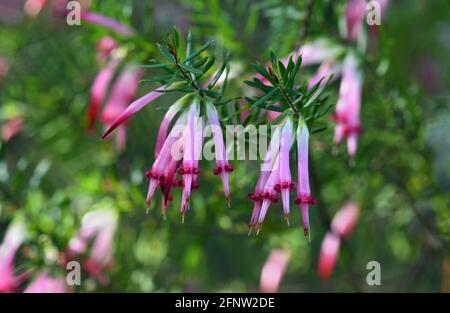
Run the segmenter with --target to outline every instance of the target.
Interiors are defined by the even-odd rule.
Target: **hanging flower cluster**
[[[139,81],[143,73],[142,69],[132,63],[126,64],[123,69],[114,82],[108,96],[108,91],[115,74],[126,54],[125,50],[120,48],[115,40],[109,37],[104,37],[97,43],[97,49],[98,53],[97,58],[100,63],[106,63],[98,73],[92,84],[91,91],[90,101],[87,114],[87,130],[91,132],[97,119],[99,119],[106,129],[111,125],[133,99],[137,91]],[[127,125],[124,124],[119,127],[116,139],[116,145],[119,151],[124,151],[126,143]],[[103,103],[105,103],[103,110],[98,114]]]
[[[211,127],[215,150],[216,165],[213,171],[215,175],[220,176],[223,184],[224,193],[229,206],[230,196],[228,179],[229,173],[233,171],[233,167],[228,160],[218,111],[216,107],[221,104],[226,82],[222,84],[220,93],[212,89],[226,71],[227,66],[226,62],[207,80],[204,76],[214,65],[214,57],[201,55],[211,44],[206,44],[196,51],[192,50],[193,44],[192,37],[188,36],[186,57],[182,61],[179,49],[179,36],[175,29],[170,35],[166,46],[158,45],[161,52],[169,63],[161,63],[155,62],[144,67],[151,68],[161,68],[170,74],[170,78],[155,78],[150,81],[162,82],[163,86],[147,94],[133,102],[113,121],[102,137],[104,138],[121,125],[142,108],[156,99],[161,95],[168,92],[181,91],[187,94],[170,106],[164,117],[159,129],[155,150],[155,160],[151,168],[144,174],[149,180],[149,186],[146,199],[147,208],[149,208],[155,191],[160,188],[163,196],[162,207],[162,213],[165,218],[168,203],[173,199],[171,192],[174,188],[182,188],[180,211],[183,218],[189,209],[190,198],[192,190],[198,188],[199,162],[202,156],[202,148],[206,126]],[[201,85],[202,80],[207,82]],[[202,121],[207,121],[205,126]]]
[[[358,137],[362,130],[360,123],[360,111],[362,91],[362,74],[359,67],[359,62],[354,52],[349,51],[343,60],[338,60],[345,50],[338,45],[320,39],[304,45],[297,53],[303,53],[307,61],[303,66],[320,63],[318,70],[310,79],[308,83],[308,90],[319,84],[319,88],[323,88],[327,80],[323,79],[329,77],[331,82],[342,76],[338,100],[335,113],[331,116],[336,123],[334,140],[334,144],[339,144],[345,137],[347,140],[348,153],[353,158],[356,154]]]
[[[301,209],[304,232],[305,236],[310,236],[309,215],[309,205],[315,205],[316,201],[311,194],[309,179],[308,155],[309,151],[309,136],[310,132],[307,123],[311,124],[317,119],[326,114],[330,108],[324,105],[327,97],[324,93],[325,88],[319,88],[322,83],[322,80],[308,90],[307,86],[295,87],[297,74],[302,62],[302,57],[298,56],[295,64],[292,57],[286,62],[280,61],[271,53],[271,64],[267,69],[259,64],[255,66],[258,75],[251,81],[245,82],[249,85],[259,89],[263,95],[252,98],[246,100],[255,107],[280,113],[276,119],[272,122],[276,127],[271,139],[254,192],[249,194],[249,198],[255,203],[250,221],[250,233],[254,228],[258,233],[270,205],[278,202],[278,194],[280,194],[285,217],[289,226],[290,202],[290,193],[296,189],[297,193],[295,202]],[[297,156],[298,182],[296,187],[292,179],[290,168],[290,151],[295,139],[297,147]],[[263,81],[258,77],[264,77]]]

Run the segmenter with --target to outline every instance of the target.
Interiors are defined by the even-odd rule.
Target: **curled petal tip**
[[[185,218],[185,213],[182,213],[181,220],[182,224],[184,224]]]
[[[257,229],[256,234],[258,236],[260,232],[261,226],[262,225],[257,225]]]
[[[253,225],[250,225],[249,227],[248,236],[250,236],[253,229]]]
[[[228,208],[230,208],[230,197],[228,196],[226,197],[227,203]]]

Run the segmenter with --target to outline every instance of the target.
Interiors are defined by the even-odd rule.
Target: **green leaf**
[[[180,68],[181,67],[187,71],[188,71],[194,74],[195,75],[200,75],[204,73],[202,71],[198,69],[193,67],[186,64],[180,64]]]
[[[333,75],[330,75],[325,85],[319,90],[310,96],[308,100],[304,106],[305,108],[311,105],[324,93],[328,86],[330,82],[333,77]],[[307,95],[309,95],[313,92],[315,91],[311,90],[314,88],[316,89],[320,87],[320,83],[322,82],[323,78],[317,83],[313,87],[310,91],[308,91]],[[306,98],[309,96],[305,96]]]
[[[282,78],[282,81],[285,81],[287,77],[286,76],[288,73],[284,65],[281,61],[278,61],[278,66],[281,78]]]
[[[179,46],[180,38],[179,40],[180,36],[179,38],[179,33],[175,26],[173,28],[172,34],[173,32],[173,42],[176,50],[178,50]]]
[[[189,62],[193,59],[199,55],[204,51],[209,48],[212,42],[213,41],[208,41],[207,43],[203,45],[200,49],[190,54],[183,63],[185,63],[184,64]]]
[[[155,64],[148,64],[140,65],[140,67],[145,68],[150,68],[148,69],[155,68],[171,67],[174,65],[170,63],[159,63]]]
[[[151,79],[143,79],[139,81],[139,83],[146,82],[150,83],[151,82],[162,82],[164,83],[168,81],[169,80],[173,79],[176,75],[172,74],[170,75],[164,75],[155,77]]]
[[[277,73],[279,73],[278,64],[278,60],[273,51],[271,50],[269,54],[270,54],[271,63],[272,65],[272,69]]]
[[[186,58],[188,58],[192,55],[193,51],[193,37],[191,32],[189,32],[187,36],[186,51]],[[185,62],[189,64],[189,62],[186,62],[185,60]]]
[[[274,85],[276,85],[276,81],[274,80],[272,76],[265,68],[262,64],[258,63],[254,65],[255,70],[264,77],[268,80]]]
[[[253,81],[247,81],[249,80],[244,81],[244,83],[252,87],[257,88],[265,92],[266,93],[270,92],[275,87],[271,86],[264,85],[258,78],[254,78]]]
[[[220,78],[227,67],[228,61],[228,55],[227,55],[224,62],[217,72],[214,75],[211,81],[208,86],[208,89],[210,89],[214,87],[218,80]]]
[[[256,106],[260,106],[262,105],[274,95],[278,90],[278,88],[274,88],[274,89],[262,97],[260,97],[257,101],[252,104]]]
[[[175,59],[174,57],[169,51],[166,46],[160,45],[162,44],[157,43],[157,46],[160,51],[165,58],[172,63],[175,63]]]
[[[327,129],[329,127],[327,126],[320,126],[322,127],[315,128],[311,130],[311,132],[312,134],[321,132]]]
[[[264,109],[277,112],[285,112],[286,110],[285,108],[278,106],[272,105],[268,105],[264,107],[266,108]]]
[[[300,54],[291,72],[290,73],[286,83],[287,87],[292,89],[294,85],[296,76],[301,66],[302,61],[302,57]]]

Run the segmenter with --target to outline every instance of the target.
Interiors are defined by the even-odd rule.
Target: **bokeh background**
[[[98,141],[103,129],[99,124],[93,134],[86,133],[86,115],[91,85],[101,66],[97,57],[96,43],[104,36],[109,35],[128,51],[126,60],[143,64],[150,58],[162,59],[154,43],[163,41],[174,24],[184,36],[190,30],[199,44],[214,38],[217,52],[230,51],[232,60],[242,68],[242,74],[233,79],[227,92],[231,96],[242,95],[243,81],[253,73],[251,63],[267,61],[270,48],[282,57],[295,50],[304,24],[307,0],[222,0],[86,1],[90,10],[117,20],[135,30],[135,35],[123,36],[107,28],[83,22],[81,26],[70,26],[53,11],[49,0],[39,12],[24,10],[25,1],[0,0],[0,120],[2,131],[0,146],[0,241],[11,223],[19,221],[26,225],[26,239],[17,252],[13,269],[18,274],[26,274],[23,285],[44,271],[55,277],[65,277],[67,272],[61,262],[62,254],[78,231],[83,216],[92,210],[107,209],[118,213],[118,220],[113,241],[113,264],[103,271],[110,280],[103,284],[83,271],[82,284],[71,291],[169,292],[190,291],[259,291],[262,269],[271,251],[281,249],[290,255],[279,291],[286,292],[431,292],[450,291],[450,212],[450,118],[449,101],[450,5],[448,1],[402,0],[391,1],[376,36],[371,39],[363,62],[364,80],[361,120],[364,129],[354,167],[342,146],[332,154],[333,123],[328,117],[323,120],[329,129],[312,136],[311,153],[312,191],[319,204],[311,209],[312,241],[304,239],[299,210],[294,206],[290,228],[285,225],[281,207],[273,207],[269,212],[264,227],[258,236],[247,236],[252,204],[246,195],[253,190],[258,174],[258,161],[235,161],[231,181],[231,208],[226,207],[218,178],[212,175],[213,163],[203,162],[199,189],[192,198],[191,211],[182,225],[177,201],[170,207],[166,221],[161,217],[158,197],[147,215],[145,207],[146,182],[143,172],[152,165],[156,134],[165,109],[180,95],[172,94],[162,97],[135,116],[129,124],[126,150],[120,153],[111,141]],[[343,243],[333,276],[326,282],[317,277],[317,267],[321,243],[334,214],[349,200],[359,203],[360,215],[354,234]],[[323,37],[340,40],[339,27],[345,1],[316,0],[305,40]],[[382,286],[368,286],[366,264],[373,259],[381,264]],[[138,94],[143,95],[158,84],[140,83]],[[331,103],[337,99],[339,83],[330,86]],[[314,74],[314,68],[304,68],[301,75],[307,78]],[[153,71],[147,70],[144,77],[151,78]]]

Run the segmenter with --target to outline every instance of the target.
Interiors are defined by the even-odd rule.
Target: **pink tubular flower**
[[[362,130],[360,126],[360,111],[362,87],[362,74],[358,71],[356,58],[351,54],[349,54],[344,61],[343,70],[343,76],[341,82],[338,101],[336,105],[336,111],[333,116],[336,124],[334,139],[334,144],[339,144],[344,137],[347,138],[347,142],[348,152],[350,156],[354,157],[357,149],[357,139]]]
[[[332,75],[333,75],[333,80],[337,79],[340,75],[342,70],[342,66],[338,63],[333,62],[335,61],[324,61],[320,66],[315,75],[309,80],[308,85],[308,89],[310,89],[314,86],[321,81],[320,88],[324,87],[326,83],[328,78]]]
[[[151,169],[145,173],[146,177],[150,180],[146,200],[147,208],[149,208],[154,193],[157,187],[163,184],[175,184],[168,179],[168,177],[174,177],[177,166],[175,161],[179,161],[180,164],[185,149],[184,136],[184,130],[186,126],[187,114],[185,111],[176,122],[174,126],[165,140],[159,152]],[[185,183],[183,181],[177,182],[175,186],[180,187]],[[182,174],[182,169],[178,171]],[[167,202],[168,198],[163,200]],[[179,148],[174,150],[173,147]],[[179,154],[175,157],[175,153]],[[166,170],[172,170],[169,172]]]
[[[324,39],[317,39],[317,40],[309,42],[305,44],[297,51],[293,53],[292,57],[295,59],[300,55],[302,56],[302,67],[311,65],[321,63],[327,60],[333,60],[341,52],[341,48],[331,43]],[[287,65],[289,58],[289,56],[282,60],[284,64]]]
[[[267,293],[272,293],[277,292],[287,266],[290,256],[288,251],[282,250],[273,250],[270,254],[268,259],[264,265],[261,273],[260,286],[261,291]]]
[[[115,20],[105,16],[93,12],[87,11],[85,11],[81,13],[81,19],[92,24],[100,25],[113,30],[117,33],[119,34],[128,36],[133,34],[134,32],[130,27],[123,24]]]
[[[23,118],[19,116],[17,116],[8,120],[2,125],[1,130],[1,137],[6,143],[10,140],[19,133],[20,133],[23,127]]]
[[[255,225],[258,233],[271,203],[278,203],[278,198],[277,193],[281,193],[282,203],[285,217],[289,226],[290,201],[288,196],[295,188],[291,178],[289,154],[293,141],[293,121],[289,116],[278,126],[272,136],[261,171],[254,193],[250,193],[249,197],[254,203],[253,213],[250,222],[250,226],[249,235]]]
[[[182,201],[180,209],[181,213],[183,217],[189,208],[189,202],[192,185],[193,185],[196,175],[198,175],[199,170],[196,164],[196,159],[195,157],[198,137],[196,133],[197,123],[199,115],[199,109],[197,103],[194,101],[190,106],[189,110],[187,114],[187,121],[185,129],[183,136],[184,144],[182,167],[179,171],[179,173],[183,178],[183,184]]]
[[[339,253],[340,243],[340,238],[332,233],[327,233],[322,243],[319,260],[318,271],[319,277],[324,280],[326,280],[330,278],[333,272],[337,258]]]
[[[220,125],[219,117],[218,113],[216,109],[212,104],[208,103],[207,106],[207,113],[209,124],[211,125],[213,134],[213,138],[215,146],[215,150],[216,166],[213,171],[214,175],[219,175],[221,178],[225,197],[227,200],[228,208],[230,205],[229,177],[229,173],[233,171],[233,168],[231,164],[229,164],[227,156],[226,147],[224,143],[222,129]]]
[[[110,126],[104,133],[101,138],[103,139],[107,137],[110,133],[120,125],[126,121],[133,115],[139,111],[145,106],[160,97],[164,92],[166,85],[156,89],[137,99],[132,103],[112,122]]]
[[[99,110],[105,98],[108,88],[113,76],[116,69],[119,63],[117,59],[113,59],[109,61],[106,67],[102,68],[97,75],[92,85],[91,90],[90,100],[87,119],[87,129],[92,131]]]
[[[49,277],[47,273],[44,272],[39,275],[37,279],[28,286],[24,291],[24,293],[66,293],[67,291],[65,280],[62,278],[55,278]]]
[[[254,206],[251,218],[249,225],[249,236],[254,227],[256,227],[258,233],[260,227],[259,222],[259,218],[261,211],[262,204],[264,199],[269,197],[269,194],[265,194],[264,191],[265,186],[277,160],[279,150],[280,138],[280,126],[277,126],[272,136],[272,138],[265,156],[263,164],[261,167],[261,172],[256,185],[254,193],[249,193],[248,195],[250,200],[254,201]]]
[[[175,116],[180,112],[185,103],[185,101],[189,99],[190,95],[187,95],[179,100],[169,107],[169,109],[166,113],[161,123],[158,133],[155,149],[155,159],[159,157],[158,156],[162,148],[167,136],[167,132],[169,128],[170,124]]]
[[[287,119],[283,127],[281,135],[280,154],[280,161],[279,184],[275,185],[275,190],[281,193],[282,202],[285,218],[289,226],[290,203],[289,195],[293,188],[293,183],[291,178],[290,165],[290,151],[293,141],[293,123],[291,119]]]
[[[44,6],[46,4],[47,0],[27,0],[24,5],[24,12],[29,16],[30,16],[34,17],[38,15]]]
[[[309,132],[306,123],[303,121],[299,121],[297,132],[298,165],[298,176],[297,195],[296,204],[300,205],[302,216],[302,220],[304,232],[305,236],[310,236],[309,211],[309,205],[316,205],[316,201],[311,195],[309,180],[308,152],[309,150]]]
[[[359,211],[357,204],[353,202],[350,202],[345,205],[337,212],[332,221],[331,228],[332,232],[341,237],[345,238],[350,236],[355,228],[358,217]]]
[[[330,278],[333,272],[339,253],[340,242],[342,238],[348,238],[352,233],[355,227],[357,221],[359,209],[356,203],[350,202],[342,207],[335,215],[331,224],[331,232],[327,233],[322,244],[319,260],[318,273],[320,278],[326,280]]]
[[[363,27],[363,22],[365,18],[367,13],[366,2],[365,0],[347,0],[345,12],[346,21],[347,29],[347,38],[351,41],[357,41],[359,37]]]
[[[97,52],[98,53],[97,58],[99,60],[104,60],[110,56],[113,51],[117,48],[118,48],[118,44],[116,40],[109,36],[103,36],[98,42],[96,46]]]
[[[118,78],[114,85],[110,96],[100,117],[106,129],[108,128],[123,111],[135,96],[138,86],[138,82],[143,72],[135,65],[128,65]],[[121,152],[125,149],[126,134],[126,125],[120,125],[118,129],[119,132],[117,138],[117,146]]]
[[[23,225],[19,223],[15,223],[10,225],[8,229],[1,245],[0,246],[0,292],[13,292],[17,287],[19,282],[19,278],[15,276],[14,269],[14,261],[15,255],[20,246],[25,238],[25,229]]]
[[[107,284],[108,280],[102,273],[102,270],[112,265],[113,259],[112,255],[113,249],[113,239],[117,224],[117,213],[112,210],[103,209],[89,212],[83,217],[80,229],[76,237],[72,238],[69,243],[68,258],[72,257],[79,254],[85,253],[91,241],[93,242],[89,258],[83,265],[88,272],[94,277],[98,279],[103,284]]]

